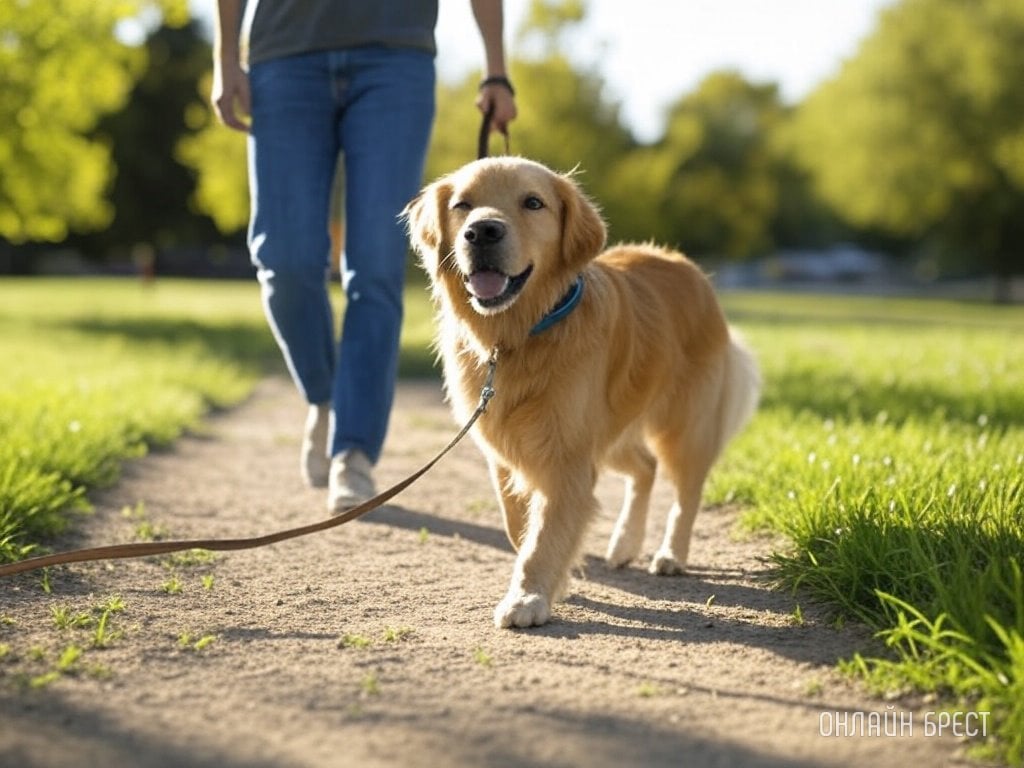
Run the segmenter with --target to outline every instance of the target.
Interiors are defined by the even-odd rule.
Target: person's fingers
[[[490,130],[496,130],[502,133],[507,133],[509,124],[517,115],[517,110],[514,98],[507,88],[499,84],[484,86],[479,92],[476,101],[476,105],[485,115],[493,108],[490,124]]]
[[[234,76],[226,77],[215,83],[211,97],[211,102],[216,115],[223,124],[233,129],[241,131],[249,131],[249,126],[246,119],[251,113],[251,102],[249,85],[247,76],[242,72]]]

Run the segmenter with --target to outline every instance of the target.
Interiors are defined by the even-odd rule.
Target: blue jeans
[[[398,215],[420,186],[434,112],[435,66],[431,54],[414,50],[370,47],[317,52],[258,63],[251,67],[252,126],[249,139],[249,167],[252,208],[248,242],[260,283],[266,315],[295,383],[308,403],[332,402],[335,419],[328,446],[330,455],[358,447],[374,462],[379,459],[388,425],[397,371],[407,239]],[[333,318],[327,290],[330,243],[327,214],[338,155],[344,156],[346,250],[342,269],[346,303],[341,336],[336,350]]]

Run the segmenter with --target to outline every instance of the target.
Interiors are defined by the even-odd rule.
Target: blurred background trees
[[[820,249],[845,241],[908,257],[928,274],[991,272],[1005,279],[1024,273],[1024,7],[1020,0],[900,0],[879,15],[876,28],[837,73],[799,104],[784,103],[775,84],[748,82],[739,72],[714,72],[667,107],[664,132],[652,142],[640,143],[625,123],[597,63],[579,64],[567,42],[586,18],[585,0],[534,0],[521,28],[510,31],[511,75],[519,94],[520,117],[512,126],[512,151],[577,174],[582,185],[602,207],[613,239],[657,240],[718,263],[748,260],[782,251]],[[210,52],[205,30],[188,18],[186,0],[128,0],[111,4],[86,0],[18,0],[0,5],[0,272],[33,265],[23,256],[56,244],[72,247],[94,259],[121,262],[147,247],[161,254],[186,249],[242,249],[248,212],[244,137],[217,125],[208,107]],[[431,179],[473,158],[480,117],[473,105],[479,73],[438,85],[438,115],[426,175]]]
[[[181,24],[188,18],[185,0],[126,0],[116,3],[95,3],[84,0],[32,0],[28,2],[6,2],[0,5],[0,218],[0,236],[15,243],[32,240],[61,241],[72,230],[99,229],[109,224],[116,210],[106,193],[114,172],[111,142],[95,130],[101,118],[122,109],[135,82],[148,68],[144,48],[123,41],[131,21],[156,14],[169,25]]]
[[[1024,270],[1024,4],[1017,0],[905,0],[882,13],[876,30],[836,77],[813,93],[797,112],[795,156],[813,176],[824,201],[854,226],[874,227],[921,243],[930,251],[936,266],[978,261],[1004,280]]]
[[[105,254],[117,257],[126,247],[146,244],[159,249],[215,240],[219,234],[209,216],[198,214],[200,207],[192,204],[197,188],[192,169],[176,160],[180,145],[190,134],[189,118],[193,119],[198,97],[197,83],[207,81],[211,55],[196,21],[178,26],[163,25],[155,29],[141,46],[147,65],[136,81],[123,108],[104,117],[98,122],[95,131],[111,149],[113,177],[107,188],[106,197],[115,212],[109,226],[82,239],[83,247],[96,256]],[[240,157],[243,173],[232,178],[244,184],[244,153]],[[229,229],[238,229],[237,219]]]

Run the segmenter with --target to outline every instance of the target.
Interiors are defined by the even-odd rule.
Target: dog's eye
[[[467,201],[461,200],[456,202],[451,205],[451,210],[455,210],[468,211],[472,209],[472,205]]]
[[[530,210],[539,210],[545,207],[543,201],[538,197],[534,195],[531,195],[526,197],[523,203],[523,207]]]

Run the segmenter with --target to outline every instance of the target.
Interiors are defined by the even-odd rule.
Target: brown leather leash
[[[477,158],[482,159],[487,157],[488,153],[490,130],[490,125],[494,112],[496,106],[492,103],[484,115],[480,128],[478,136],[477,149]],[[507,128],[499,130],[504,137],[505,153],[506,155],[510,153],[510,137]]]
[[[67,563],[134,558],[171,553],[195,549],[214,551],[233,551],[257,548],[331,529],[357,519],[380,507],[406,489],[431,469],[462,440],[483,413],[494,394],[493,383],[497,360],[496,351],[490,358],[485,382],[481,390],[479,404],[465,425],[444,448],[420,469],[385,491],[337,516],[315,523],[283,530],[257,537],[234,539],[202,539],[120,544],[73,550],[30,558],[17,562],[0,566],[0,577],[10,576],[24,572]]]

